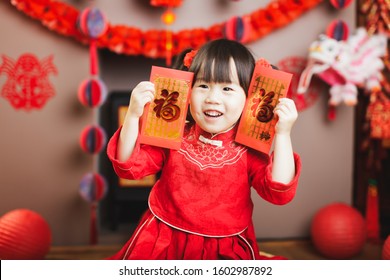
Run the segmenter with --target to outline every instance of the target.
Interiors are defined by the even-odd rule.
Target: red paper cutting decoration
[[[21,55],[15,62],[12,58],[2,54],[2,64],[0,67],[0,75],[4,73],[8,76],[8,78],[1,91],[1,96],[7,99],[15,109],[23,109],[27,111],[34,109],[41,109],[46,104],[47,100],[55,95],[55,90],[48,78],[49,74],[57,74],[57,70],[53,63],[53,56],[46,57],[40,61],[37,57],[29,53]]]

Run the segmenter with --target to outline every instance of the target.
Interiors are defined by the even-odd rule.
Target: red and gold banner
[[[277,118],[273,111],[278,102],[279,98],[286,97],[293,74],[273,69],[263,64],[256,64],[249,89],[248,96],[239,125],[236,137],[236,141],[244,145],[268,154],[272,145],[275,132],[275,125],[277,121]]]
[[[146,106],[144,114],[141,123],[140,143],[148,144],[173,149],[180,149],[182,135],[183,135],[192,83],[193,73],[189,72],[154,66],[152,66],[150,80],[154,83],[156,92],[155,99],[151,103]]]

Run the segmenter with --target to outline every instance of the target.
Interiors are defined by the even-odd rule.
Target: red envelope
[[[178,150],[181,145],[181,140],[183,135],[187,112],[193,77],[194,73],[167,68],[152,66],[150,81],[154,83],[156,92],[155,99],[146,106],[141,121],[140,143]]]
[[[285,72],[273,69],[264,64],[258,63],[255,67],[249,89],[248,97],[242,114],[235,140],[237,142],[257,150],[268,154],[271,148],[274,137],[277,118],[273,111],[279,99],[286,96],[293,75]]]

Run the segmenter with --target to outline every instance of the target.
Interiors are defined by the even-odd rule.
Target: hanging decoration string
[[[112,25],[108,24],[107,31],[104,36],[99,37],[96,41],[97,48],[106,48],[116,53],[128,55],[141,55],[152,58],[166,58],[167,50],[167,41],[166,30],[151,29],[144,31],[137,27],[122,25]],[[287,25],[309,10],[320,4],[324,0],[276,0],[270,2],[267,6],[258,9],[242,17],[245,22],[249,22],[251,31],[245,43],[253,42],[267,35],[277,29]],[[62,35],[72,37],[85,44],[89,43],[88,38],[77,30],[76,23],[79,13],[77,9],[70,5],[60,1],[42,0],[11,0],[10,3],[22,12],[31,17],[40,21],[45,27]],[[221,22],[205,28],[182,29],[176,32],[172,32],[168,37],[171,41],[171,45],[170,55],[175,55],[186,48],[198,48],[203,44],[208,41],[224,37],[224,30],[227,22]]]

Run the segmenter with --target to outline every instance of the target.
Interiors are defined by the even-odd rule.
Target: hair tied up
[[[184,66],[185,66],[189,69],[196,54],[197,54],[198,50],[193,50],[189,52],[185,55],[183,62]]]

